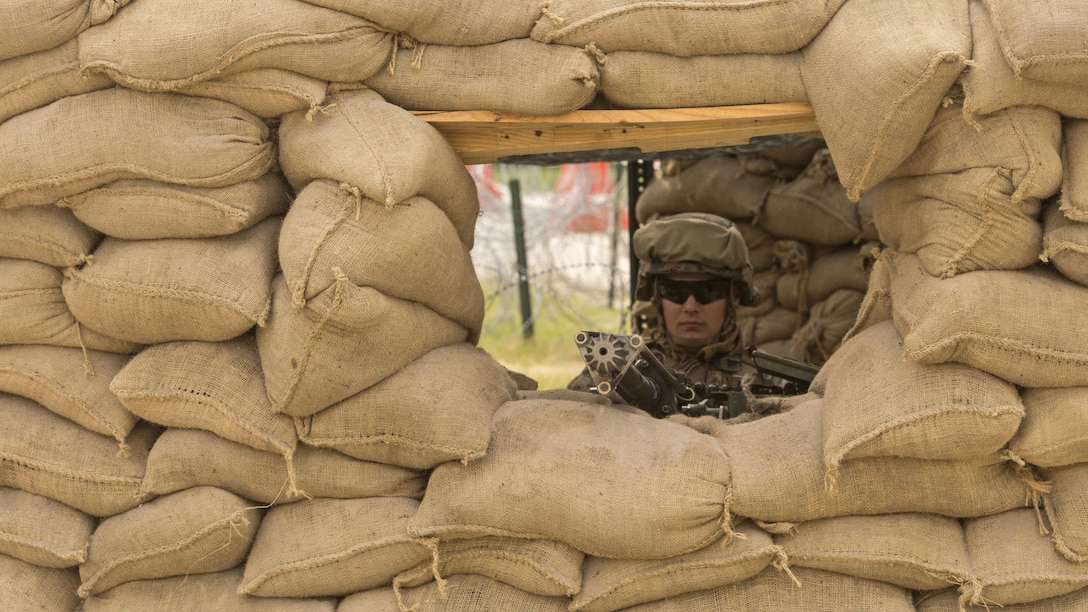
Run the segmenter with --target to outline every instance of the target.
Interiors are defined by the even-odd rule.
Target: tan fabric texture
[[[1063,163],[1063,175],[1061,191],[1061,211],[1070,219],[1081,222],[1088,222],[1088,120],[1067,120],[1063,125],[1061,158]]]
[[[1058,0],[1049,4],[1046,11],[1036,11],[1012,0],[985,0],[1004,55],[1018,77],[1048,81],[1065,82],[1083,86],[1088,83],[1088,55],[1083,44],[1082,31],[1078,26],[1088,20],[1088,7],[1076,0]]]
[[[80,583],[78,570],[74,567],[61,569],[38,566],[6,555],[0,555],[0,598],[13,609],[76,610],[82,601],[76,592]]]
[[[808,166],[800,176],[786,183],[772,187],[768,192],[756,216],[756,223],[778,238],[801,240],[815,246],[842,246],[858,241],[862,232],[856,204],[848,199],[829,152],[825,149],[816,153]]]
[[[178,88],[176,92],[188,95],[215,98],[232,103],[262,118],[273,119],[292,111],[317,109],[325,99],[329,82],[280,68],[260,68],[219,76]]]
[[[90,12],[91,3],[86,0],[65,0],[61,2],[44,3],[34,0],[17,0],[9,5],[12,15],[19,14],[19,19],[5,20],[0,29],[0,59],[5,59],[50,49],[74,39],[91,25]]]
[[[80,511],[54,500],[15,489],[0,487],[0,554],[7,555],[38,566],[52,568],[75,567],[86,560],[89,539],[96,526],[95,519]]]
[[[399,612],[404,609],[417,609],[438,612],[457,612],[470,609],[485,612],[499,612],[507,610],[517,610],[523,612],[566,612],[570,601],[569,597],[546,596],[530,593],[482,575],[465,574],[450,576],[441,583],[431,582],[417,587],[396,589],[389,587],[374,589],[350,595],[341,601],[336,612]]]
[[[1040,467],[1058,467],[1088,462],[1088,422],[1084,417],[1085,407],[1088,403],[1088,386],[1059,388],[1036,388],[1024,389],[1021,394],[1025,413],[1021,426],[1008,444],[1008,449],[1027,462]]]
[[[1044,504],[1053,542],[1059,553],[1067,559],[1082,565],[1084,561],[1088,561],[1088,500],[1088,464],[1081,463],[1064,467],[1041,469],[1042,476],[1051,484],[1051,491],[1044,496]]]
[[[82,94],[114,86],[113,81],[104,75],[82,75],[79,70],[76,38],[52,48],[0,61],[0,122],[27,111],[47,105],[66,96]]]
[[[636,216],[640,223],[646,223],[656,217],[681,213],[700,212],[715,214],[734,221],[749,220],[755,215],[766,193],[775,183],[775,178],[747,173],[736,156],[712,156],[701,160],[686,168],[676,175],[663,176],[650,182],[638,199],[636,205]]]
[[[1046,204],[1043,211],[1043,241],[1041,259],[1052,264],[1063,276],[1081,285],[1088,286],[1088,223],[1070,220],[1060,208],[1058,201],[1054,200]]]
[[[69,211],[53,206],[29,206],[10,209],[0,209],[0,257],[27,259],[60,268],[79,265],[86,262],[101,238],[101,234],[84,224]]]

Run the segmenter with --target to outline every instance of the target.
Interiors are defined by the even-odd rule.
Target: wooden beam
[[[787,134],[820,136],[812,107],[804,102],[716,107],[630,110],[580,110],[556,116],[535,117],[488,111],[414,111],[415,115],[428,122],[446,137],[467,164],[491,163],[510,156],[626,148],[634,147],[646,152],[652,152],[748,144],[751,137]]]

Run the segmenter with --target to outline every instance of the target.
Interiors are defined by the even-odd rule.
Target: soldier
[[[731,221],[706,213],[683,213],[653,220],[638,229],[633,236],[633,249],[640,262],[632,319],[633,327],[665,366],[686,376],[693,383],[740,388],[758,378],[760,386],[779,382],[759,375],[746,356],[736,318],[737,306],[756,306],[761,298],[754,284],[748,249],[740,232]],[[747,411],[767,415],[782,406],[779,398],[761,402],[748,402]],[[569,389],[586,391],[594,384],[587,368],[568,385]]]

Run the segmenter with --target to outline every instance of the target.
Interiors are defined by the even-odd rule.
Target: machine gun
[[[659,419],[678,413],[690,416],[714,415],[720,418],[729,418],[745,412],[749,397],[775,395],[783,396],[805,394],[819,367],[752,349],[747,352],[749,362],[756,370],[760,379],[778,379],[773,383],[710,385],[690,381],[686,375],[668,368],[646,344],[641,336],[584,331],[576,334],[575,340],[595,386],[592,391],[606,396],[614,394],[622,401],[645,411]]]

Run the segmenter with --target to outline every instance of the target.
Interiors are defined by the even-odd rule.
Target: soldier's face
[[[666,330],[674,342],[687,345],[706,344],[716,339],[725,323],[729,308],[728,291],[721,292],[712,284],[720,282],[704,274],[675,274],[666,276],[658,281],[658,293],[661,297],[661,306]],[[722,297],[702,304],[696,295],[704,301],[715,297],[722,292]]]

